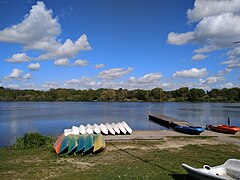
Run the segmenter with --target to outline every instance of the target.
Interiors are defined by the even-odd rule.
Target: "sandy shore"
[[[236,133],[235,135],[229,134],[219,133],[207,130],[206,130],[202,133],[199,135],[190,135],[177,132],[173,130],[134,130],[132,134],[130,135],[117,135],[113,136],[113,135],[104,136],[104,137],[106,141],[131,140],[164,140],[168,137],[175,137],[179,136],[186,137],[190,137],[205,136],[214,137],[214,139],[221,141],[224,143],[232,143],[240,146],[240,132]],[[232,138],[235,137],[237,138]]]

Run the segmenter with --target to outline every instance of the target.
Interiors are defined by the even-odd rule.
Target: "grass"
[[[77,156],[56,155],[51,147],[45,147],[21,149],[15,149],[12,147],[4,148],[0,148],[0,171],[1,179],[87,179],[167,179],[189,179],[186,172],[181,166],[182,162],[195,167],[201,167],[205,164],[209,164],[211,167],[222,163],[229,158],[235,158],[240,159],[240,147],[232,144],[225,144],[209,145],[205,144],[199,145],[188,145],[181,148],[158,148],[158,146],[164,147],[164,146],[167,141],[155,141],[124,141],[120,142],[116,141],[106,142],[107,150],[95,155]],[[191,138],[173,138],[172,140],[175,142],[186,140],[191,142]]]

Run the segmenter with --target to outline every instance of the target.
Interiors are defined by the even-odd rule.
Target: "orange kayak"
[[[58,154],[59,154],[60,149],[62,140],[64,139],[65,135],[63,134],[59,136],[56,141],[53,147],[57,155]]]
[[[208,128],[210,130],[217,132],[229,134],[234,134],[239,131],[240,128],[239,128],[236,126],[218,125],[209,125]]]

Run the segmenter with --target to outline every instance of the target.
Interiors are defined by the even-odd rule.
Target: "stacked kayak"
[[[209,130],[222,133],[230,134],[234,134],[238,132],[239,130],[240,132],[240,128],[236,126],[219,125],[209,125],[208,128]]]
[[[100,134],[88,134],[80,135],[66,134],[68,135],[63,134],[59,136],[55,143],[53,147],[57,155],[62,154],[66,154],[70,155],[73,154],[78,155],[76,154],[81,154],[85,155],[86,154],[91,153],[91,154],[100,152],[105,149],[106,145],[105,146],[105,141],[102,134],[98,133]]]
[[[195,126],[177,126],[176,125],[175,130],[182,133],[194,135],[198,135],[204,131],[204,128]]]
[[[117,135],[121,134],[123,135],[132,134],[132,130],[127,123],[123,121],[123,122],[114,123],[108,124],[110,123],[103,124],[101,123],[100,125],[96,124],[96,123],[92,125],[91,124],[83,125],[78,126],[80,127],[74,126],[73,125],[71,129],[65,129],[64,132],[65,136],[70,135],[77,135],[82,134],[80,135],[89,134],[98,134],[100,133],[104,135]]]

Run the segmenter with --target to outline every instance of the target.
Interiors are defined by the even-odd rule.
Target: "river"
[[[124,121],[128,123],[131,128],[135,130],[162,130],[166,128],[154,123],[148,119],[148,113],[155,114],[164,114],[178,119],[185,120],[194,125],[199,125],[204,127],[208,124],[226,124],[229,116],[232,125],[240,126],[240,103],[188,103],[166,102],[162,103],[140,102],[0,102],[0,147],[12,145],[16,140],[16,138],[21,136],[27,132],[38,132],[45,135],[51,135],[56,136],[62,133],[64,129],[71,128],[74,124],[75,126],[90,124],[94,124],[118,122]]]

